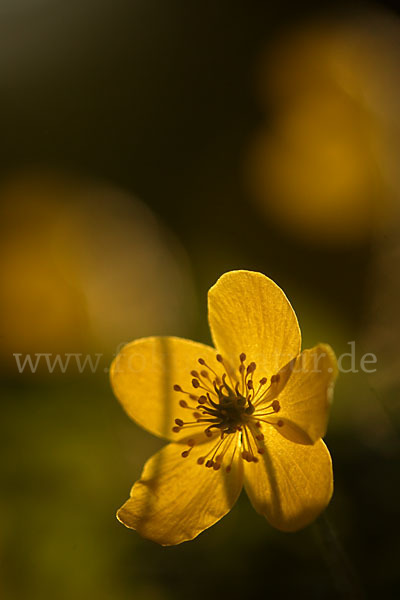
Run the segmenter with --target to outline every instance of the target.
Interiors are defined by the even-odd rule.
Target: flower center
[[[179,401],[180,406],[191,411],[194,420],[186,422],[179,418],[175,419],[175,426],[171,429],[177,434],[185,428],[202,428],[205,435],[210,438],[215,437],[216,442],[207,455],[198,457],[197,463],[216,470],[220,469],[223,462],[229,458],[225,471],[230,472],[236,451],[239,451],[242,458],[248,462],[258,462],[257,454],[263,454],[265,450],[263,441],[265,436],[261,433],[262,422],[283,427],[283,421],[270,421],[269,417],[280,411],[280,404],[276,397],[276,385],[279,381],[279,374],[271,377],[269,387],[267,377],[263,377],[255,383],[256,362],[250,362],[246,367],[246,355],[242,352],[239,357],[239,366],[236,371],[229,369],[220,353],[216,355],[216,359],[222,366],[224,371],[221,377],[202,357],[197,360],[202,370],[191,370],[192,383],[195,393],[186,391],[178,384],[174,385],[174,390],[181,394],[185,394],[186,398]],[[186,459],[197,442],[193,437],[187,440],[188,448],[182,452],[182,457]]]

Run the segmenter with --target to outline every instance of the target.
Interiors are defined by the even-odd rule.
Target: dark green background
[[[258,270],[277,280],[292,300],[302,326],[305,347],[322,340],[331,343],[338,354],[345,351],[347,340],[358,340],[364,331],[369,267],[375,250],[372,243],[330,249],[292,239],[288,233],[263,219],[247,200],[242,181],[244,147],[265,117],[255,100],[254,67],[258,52],[291,23],[318,15],[318,3],[258,2],[196,2],[145,0],[47,2],[23,2],[19,11],[8,2],[0,8],[0,50],[9,69],[0,82],[1,177],[25,167],[46,167],[109,180],[142,198],[177,236],[190,257],[199,307],[198,318],[186,337],[209,342],[206,320],[206,292],[221,273],[234,267]],[[123,528],[114,517],[146,459],[161,443],[135,426],[122,411],[110,390],[107,376],[55,377],[47,382],[8,375],[2,381],[0,428],[1,499],[0,534],[0,596],[9,599],[152,599],[289,597],[326,598],[353,597],[395,597],[399,550],[395,527],[399,520],[398,415],[394,409],[398,386],[381,392],[361,377],[342,375],[338,384],[331,425],[326,440],[334,460],[336,493],[324,516],[306,530],[290,536],[276,531],[254,512],[244,494],[229,516],[194,541],[174,548],[161,548]],[[379,444],[374,442],[375,414],[389,423],[389,435]],[[372,407],[368,427],[354,419],[353,402]],[[366,7],[365,2],[346,5],[350,14]],[[347,16],[335,2],[325,10]],[[346,335],[336,332],[339,322]],[[314,306],[324,307],[318,315]]]

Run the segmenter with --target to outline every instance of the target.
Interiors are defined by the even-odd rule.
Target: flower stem
[[[337,535],[335,529],[324,512],[313,525],[314,535],[327,565],[331,573],[335,586],[340,597],[350,600],[363,600],[365,596],[360,583],[359,578]]]

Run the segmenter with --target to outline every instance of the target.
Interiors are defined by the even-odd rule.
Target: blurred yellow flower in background
[[[2,258],[0,265],[0,313],[1,325],[0,354],[4,368],[12,372],[16,368],[13,353],[33,353],[104,352],[110,355],[130,339],[148,334],[150,328],[162,334],[172,330],[183,332],[192,319],[194,298],[190,272],[184,252],[172,235],[147,206],[127,192],[103,181],[55,172],[32,171],[20,173],[2,182],[0,189],[1,208],[0,247]]]
[[[397,159],[400,146],[400,124],[398,114],[400,91],[397,66],[399,59],[398,41],[400,26],[396,16],[378,12],[368,12],[361,17],[343,21],[334,19],[299,25],[280,38],[268,52],[261,65],[259,87],[262,106],[270,117],[255,136],[246,159],[246,183],[250,196],[267,216],[296,236],[320,244],[356,244],[367,240],[386,226],[398,204],[399,181]]]
[[[123,348],[112,364],[111,381],[115,393],[130,417],[147,430],[171,442],[146,462],[141,478],[132,487],[130,499],[117,511],[119,520],[145,537],[164,545],[173,545],[192,539],[223,517],[233,506],[244,486],[254,508],[275,527],[284,531],[295,531],[309,524],[328,505],[333,489],[331,457],[322,439],[325,433],[337,370],[334,352],[323,343],[301,353],[301,335],[296,316],[286,296],[274,282],[258,272],[234,271],[224,274],[210,290],[208,296],[209,322],[215,348],[176,337],[155,337],[136,340]]]

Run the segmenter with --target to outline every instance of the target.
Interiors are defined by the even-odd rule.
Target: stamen
[[[235,434],[234,438],[234,447],[233,452],[231,458],[231,460],[229,464],[226,468],[226,472],[229,473],[231,470],[234,459],[238,445],[238,441],[240,440],[236,440],[237,436],[241,434]]]
[[[259,385],[257,391],[254,393],[253,400],[255,400],[257,399],[260,392],[262,388],[267,382],[267,378],[265,377],[264,377],[259,381]]]
[[[239,371],[241,382],[241,392],[243,396],[245,393],[245,376],[244,378],[245,367],[243,363],[241,363],[239,367]]]
[[[197,463],[200,465],[204,464],[204,463],[209,455],[213,452],[214,448],[213,446],[207,453],[207,454],[198,458]],[[206,464],[210,461],[208,459],[205,466],[207,467],[208,465]]]
[[[244,386],[246,389],[252,389],[247,387],[250,381],[252,382],[253,375],[256,368],[256,363],[252,362],[247,366],[246,373],[244,380]],[[253,383],[250,384],[253,385]]]
[[[256,442],[264,441],[264,436],[263,434],[258,432],[256,428],[254,426],[254,422],[250,422],[249,425],[249,430],[251,434],[258,453],[262,455],[265,451],[265,449]]]
[[[183,390],[181,386],[177,384],[176,383],[173,387],[174,391],[182,393],[188,395],[191,400],[197,401],[198,398],[199,397],[191,392],[188,392],[184,390]]]
[[[248,450],[244,449],[242,453],[242,458],[247,461],[250,462],[252,461],[253,452],[252,451],[250,440],[247,428],[248,427],[244,428],[244,432],[245,436],[243,441],[246,441],[247,443]]]
[[[257,400],[255,404],[256,406],[259,405],[267,400],[269,393],[270,395],[274,393],[273,389],[271,388],[272,384],[272,379],[271,377],[271,382],[269,386],[262,392],[260,396],[257,397]],[[267,378],[263,378],[260,382],[260,388],[261,386],[261,382],[264,386],[267,381]],[[259,390],[256,394],[258,395]]]
[[[220,441],[216,445],[213,450],[214,450],[210,460],[212,462],[212,466],[215,470],[219,470],[222,464],[223,459],[233,440],[233,436],[229,439],[225,438],[222,433]],[[222,452],[217,455],[217,454],[222,446]],[[207,467],[207,462],[206,465]]]
[[[259,461],[258,456],[265,453],[264,440],[268,438],[266,431],[260,431],[263,423],[281,428],[284,423],[281,419],[277,421],[268,419],[282,410],[280,402],[276,397],[279,391],[272,385],[280,381],[280,375],[276,374],[271,377],[269,386],[267,386],[267,377],[260,378],[256,389],[253,377],[258,365],[252,361],[246,366],[246,353],[240,353],[238,369],[234,372],[226,365],[222,354],[216,354],[216,361],[224,366],[224,372],[220,377],[216,372],[202,357],[197,360],[203,369],[190,371],[192,387],[203,392],[197,394],[185,391],[178,383],[173,386],[174,391],[187,395],[194,405],[186,399],[179,399],[178,403],[181,408],[191,410],[194,420],[186,422],[179,418],[175,419],[175,426],[171,429],[176,433],[182,432],[182,428],[201,428],[204,435],[208,438],[215,436],[216,440],[205,456],[197,457],[197,464],[219,471],[228,452],[230,456],[229,463],[225,469],[227,473],[231,470],[237,450],[243,459],[250,463]],[[188,447],[181,454],[183,458],[187,458],[195,444],[195,440],[191,438],[187,442]]]
[[[236,437],[237,436],[228,436],[226,444],[221,453],[217,458],[216,460],[217,460],[222,463],[225,455],[231,446],[233,441]]]
[[[187,441],[189,448],[181,453],[182,458],[187,458],[195,445],[195,440],[191,438]]]
[[[224,367],[225,371],[226,372],[222,375],[223,383],[226,387],[225,378],[226,380],[226,374],[229,378],[229,380],[232,387],[233,389],[235,386],[235,385],[232,379],[230,371],[225,364],[223,357],[219,354],[217,354],[216,357],[217,361],[221,363]]]
[[[209,371],[213,373],[217,381],[219,381],[219,377],[215,371],[215,370],[210,367],[203,358],[199,358],[198,360],[199,364],[206,367]]]
[[[193,379],[192,380],[192,384],[194,388],[199,388],[203,390],[207,393],[210,392],[210,393],[214,393],[207,383],[204,385],[203,386],[199,380],[200,379],[195,378]],[[196,371],[192,371],[191,374],[196,373],[198,373]],[[198,376],[199,377],[200,377],[199,373]]]

